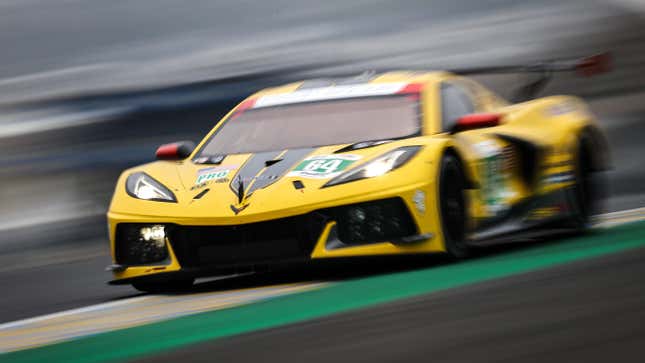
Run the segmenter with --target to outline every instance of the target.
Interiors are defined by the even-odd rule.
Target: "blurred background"
[[[645,0],[539,0],[520,2],[509,0],[325,0],[194,0],[190,1],[150,0],[1,0],[0,5],[0,229],[0,287],[11,287],[13,296],[0,297],[1,322],[33,314],[30,306],[41,297],[48,303],[37,312],[47,312],[122,295],[127,287],[104,287],[109,275],[102,269],[108,262],[105,214],[117,176],[125,168],[152,160],[158,144],[187,139],[198,141],[230,107],[250,93],[264,87],[323,74],[356,72],[383,67],[445,69],[528,62],[564,57],[582,56],[611,51],[614,71],[591,79],[559,74],[542,94],[572,93],[588,100],[610,139],[614,169],[609,174],[611,192],[606,208],[616,210],[645,206],[645,172],[642,167],[645,130]],[[483,76],[480,80],[505,97],[511,95],[527,75]],[[53,297],[39,290],[64,280],[66,292]],[[64,262],[67,268],[49,267]]]

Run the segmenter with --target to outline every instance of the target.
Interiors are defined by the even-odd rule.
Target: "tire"
[[[573,204],[574,216],[572,222],[575,230],[582,233],[591,227],[591,217],[600,212],[601,206],[600,200],[603,198],[603,182],[599,173],[594,171],[594,161],[590,141],[584,134],[579,140],[576,152],[575,172],[574,173],[575,183],[573,189]]]
[[[152,293],[169,293],[184,292],[190,289],[193,285],[194,279],[190,278],[191,279],[183,279],[163,281],[145,282],[135,282],[131,285],[136,289],[143,292]]]
[[[446,252],[452,257],[456,259],[462,259],[467,257],[471,254],[471,249],[466,243],[467,217],[467,205],[464,193],[466,186],[466,182],[461,163],[454,154],[448,153],[443,156],[441,162],[439,172],[439,201],[440,219]]]

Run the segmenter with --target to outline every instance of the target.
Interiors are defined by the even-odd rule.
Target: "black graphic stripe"
[[[255,190],[264,188],[272,184],[281,178],[299,162],[314,150],[314,148],[304,148],[300,149],[289,150],[280,157],[282,160],[267,167],[257,178],[251,187],[252,188],[246,192],[250,195]]]
[[[272,160],[278,157],[283,151],[271,151],[269,152],[264,152],[253,154],[238,171],[229,184],[230,189],[237,195],[238,189],[238,178],[241,178],[245,186],[248,186],[251,182],[265,167],[265,162],[268,160]]]
[[[245,193],[248,198],[251,194],[256,190],[268,187],[284,176],[289,171],[316,148],[300,148],[298,149],[257,153],[251,156],[232,179],[229,186],[232,191],[237,194],[238,190],[238,181],[240,177],[245,185]],[[275,161],[268,166],[267,161]]]

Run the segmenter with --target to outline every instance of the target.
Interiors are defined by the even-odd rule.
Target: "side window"
[[[441,97],[442,119],[442,131],[449,131],[456,123],[459,118],[467,114],[473,113],[475,109],[474,105],[469,95],[459,87],[453,84],[447,83],[443,83],[441,86]]]

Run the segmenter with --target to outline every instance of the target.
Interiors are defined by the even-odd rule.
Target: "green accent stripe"
[[[396,300],[548,267],[634,248],[645,246],[645,223],[637,223],[596,232],[592,235],[525,249],[520,251],[453,264],[412,271],[372,277],[337,283],[322,289],[224,310],[203,313],[152,324],[105,333],[68,342],[0,355],[0,362],[75,362],[82,363],[124,360],[204,341],[283,325]]]

